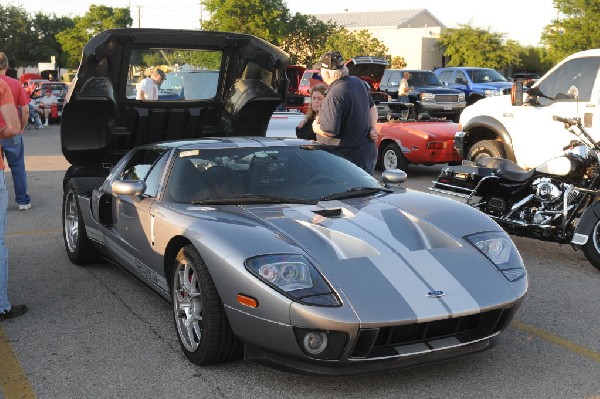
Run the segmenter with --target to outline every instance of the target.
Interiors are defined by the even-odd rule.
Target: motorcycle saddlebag
[[[443,168],[437,179],[430,188],[430,190],[450,195],[454,195],[467,198],[472,195],[475,188],[484,177],[492,175],[496,169],[478,166],[471,162],[463,160],[463,164],[458,166],[450,166]]]

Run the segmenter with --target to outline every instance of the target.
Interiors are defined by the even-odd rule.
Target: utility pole
[[[199,18],[200,30],[204,29],[203,28],[203,3],[201,0],[199,4],[200,8],[200,20]]]
[[[141,26],[141,5],[137,5],[137,11],[138,9],[137,16],[137,23],[139,29]]]

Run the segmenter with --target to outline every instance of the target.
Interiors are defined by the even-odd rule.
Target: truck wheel
[[[400,147],[395,143],[389,143],[384,149],[381,156],[380,165],[382,170],[395,169],[400,169],[406,171],[408,164],[408,162],[404,156]]]
[[[493,140],[484,140],[477,142],[470,148],[466,158],[468,160],[475,162],[480,158],[489,157],[506,158],[505,151],[501,142]]]

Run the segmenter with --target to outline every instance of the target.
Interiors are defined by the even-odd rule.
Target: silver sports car
[[[121,265],[173,304],[173,319],[182,350],[192,363],[203,365],[228,361],[241,356],[291,371],[322,375],[364,374],[395,369],[457,357],[491,348],[500,332],[508,326],[527,291],[528,277],[519,253],[507,234],[486,215],[450,199],[400,188],[406,175],[399,171],[384,171],[383,184],[357,167],[332,153],[330,149],[306,140],[257,137],[227,137],[164,142],[139,146],[126,153],[105,178],[71,176],[66,182],[63,213],[65,246],[69,257],[76,265],[107,258]]]

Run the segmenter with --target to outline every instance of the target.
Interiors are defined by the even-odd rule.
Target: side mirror
[[[138,196],[143,194],[146,188],[146,186],[144,182],[140,180],[134,180],[130,181],[122,180],[117,180],[112,183],[111,188],[113,193],[117,195],[129,195]]]
[[[387,185],[388,184],[401,184],[405,182],[407,178],[407,174],[403,170],[395,169],[389,169],[382,172],[382,182]]]
[[[524,92],[523,87],[523,83],[521,81],[513,83],[511,90],[511,104],[514,106],[522,106],[523,104],[523,96]]]

